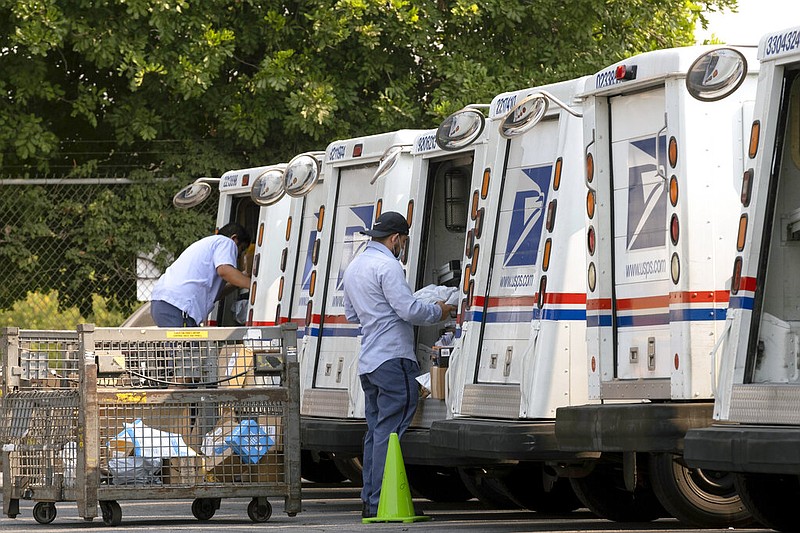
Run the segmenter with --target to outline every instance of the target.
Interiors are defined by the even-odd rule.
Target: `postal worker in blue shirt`
[[[238,257],[250,244],[251,238],[246,229],[237,223],[229,223],[218,230],[217,234],[199,240],[189,246],[167,269],[157,282],[151,296],[151,316],[158,327],[194,327],[203,322],[211,311],[216,300],[221,296],[226,285],[241,288],[250,288],[251,276],[238,270]]]
[[[365,412],[368,429],[364,441],[363,462],[362,517],[376,517],[378,507],[389,437],[393,431],[401,437],[409,425],[415,412],[419,393],[416,378],[419,374],[419,367],[414,348],[414,326],[435,324],[448,318],[456,307],[443,302],[429,303],[416,300],[409,286],[402,267],[398,259],[408,240],[409,226],[405,218],[397,212],[384,212],[374,223],[372,229],[361,232],[373,238],[362,253],[353,259],[344,274],[344,307],[347,320],[361,325],[362,336],[358,367],[358,372],[365,397]]]

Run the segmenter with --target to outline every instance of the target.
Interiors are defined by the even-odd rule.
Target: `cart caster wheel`
[[[121,524],[122,518],[122,513],[120,505],[115,501],[100,501],[100,507],[104,524],[108,526],[116,526]]]
[[[49,524],[56,518],[57,512],[55,504],[51,502],[40,502],[35,504],[33,511],[34,520],[41,524]]]
[[[272,513],[272,507],[266,498],[253,498],[248,506],[248,517],[254,522],[264,522],[268,521]]]
[[[219,509],[221,500],[220,498],[200,498],[194,500],[191,507],[192,513],[196,519],[203,521],[211,519],[214,515],[217,509]]]

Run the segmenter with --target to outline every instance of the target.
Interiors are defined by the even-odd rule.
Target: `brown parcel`
[[[221,483],[285,483],[284,454],[272,448],[255,464],[244,463],[239,456],[228,447],[223,454],[206,458],[206,481]]]
[[[197,485],[205,482],[204,456],[197,455],[196,456],[176,457],[163,460],[161,474],[162,472],[162,484],[176,484]]]
[[[244,387],[256,385],[268,385],[272,383],[270,376],[256,376],[254,372],[254,353],[252,349],[239,344],[221,347],[218,358],[218,377],[221,387]]]
[[[436,366],[430,366],[431,388],[431,398],[443,400],[445,399],[445,381],[446,373],[448,369]]]

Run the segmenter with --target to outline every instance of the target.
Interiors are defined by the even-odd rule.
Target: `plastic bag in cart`
[[[123,431],[118,434],[115,438],[127,440],[133,443],[135,457],[162,458],[194,456],[198,454],[188,446],[181,435],[151,428],[145,425],[141,419],[137,419],[132,423],[125,423]]]
[[[66,443],[60,453],[64,468],[64,484],[68,487],[74,487],[76,483],[77,448],[77,442],[71,441]]]
[[[244,463],[257,464],[275,443],[274,438],[268,434],[267,429],[260,425],[254,420],[246,419],[233,429],[231,433],[226,437],[224,442],[231,447],[232,451],[241,457]]]
[[[141,484],[160,484],[161,480],[158,474],[162,467],[162,460],[159,458],[135,457],[130,457],[114,458],[108,460],[108,468],[111,475],[112,484],[118,485]]]

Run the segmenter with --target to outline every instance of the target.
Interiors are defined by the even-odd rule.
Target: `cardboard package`
[[[431,388],[431,398],[443,400],[445,399],[445,381],[446,373],[448,369],[436,366],[430,366]]]
[[[107,442],[108,456],[110,458],[116,458],[130,456],[134,454],[134,443],[130,440],[119,438],[113,438]]]
[[[284,432],[283,425],[283,417],[278,415],[276,416],[262,416],[257,418],[258,423],[266,428],[269,435],[273,437],[274,441],[274,445],[269,449],[281,452],[283,451],[283,436]]]
[[[285,483],[284,454],[272,449],[261,458],[257,464],[246,464],[228,447],[223,454],[206,459],[206,481],[220,483]]]
[[[179,484],[196,485],[203,483],[205,480],[205,457],[199,456],[177,457],[163,459],[161,472],[163,484],[170,484],[175,485]]]
[[[253,371],[254,363],[252,350],[241,345],[233,345],[221,347],[218,357],[218,379],[221,381],[219,387],[242,387],[254,383],[254,376]]]

